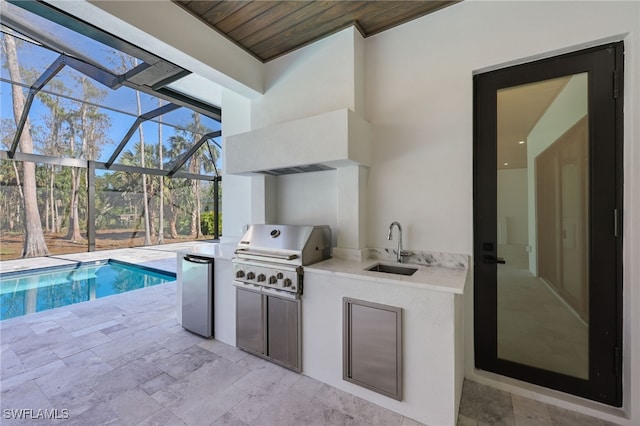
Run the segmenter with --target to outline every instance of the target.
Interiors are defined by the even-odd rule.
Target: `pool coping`
[[[23,269],[16,269],[4,272],[0,270],[0,279],[6,279],[30,273],[40,273],[53,272],[58,270],[62,270],[67,268],[76,269],[86,266],[106,265],[112,263],[138,268],[148,272],[171,276],[175,281],[177,273],[142,264],[138,264],[117,259],[109,258],[96,260],[71,262],[57,265],[47,266],[37,268]]]
[[[166,244],[140,247],[122,248],[89,252],[82,252],[66,254],[60,254],[31,258],[25,258],[0,261],[0,274],[62,265],[71,265],[81,262],[90,262],[107,258],[130,263],[139,266],[146,266],[164,261],[175,260],[177,252],[197,246],[215,244],[215,241],[198,241]],[[176,272],[177,261],[172,264],[166,264],[159,267],[153,265],[149,267],[166,272]],[[133,258],[137,262],[132,262]],[[39,268],[34,268],[35,264]]]

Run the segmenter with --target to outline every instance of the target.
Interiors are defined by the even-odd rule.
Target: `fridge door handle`
[[[196,257],[193,257],[189,255],[186,255],[182,258],[186,261],[194,263],[203,264],[209,264],[213,262],[213,259],[208,259]]]

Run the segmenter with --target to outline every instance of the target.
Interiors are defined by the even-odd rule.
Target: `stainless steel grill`
[[[243,286],[266,293],[279,293],[279,295],[299,298],[302,294],[303,288],[303,266],[309,265],[327,259],[331,257],[331,230],[328,226],[262,225],[252,225],[240,241],[236,250],[234,259],[235,285]]]
[[[252,225],[238,245],[234,262],[236,294],[236,346],[244,350],[296,371],[302,372],[302,356],[301,297],[303,290],[303,267],[329,258],[331,254],[331,232],[329,226]]]

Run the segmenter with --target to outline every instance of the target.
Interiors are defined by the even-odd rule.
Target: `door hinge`
[[[620,222],[619,217],[619,211],[618,209],[614,209],[614,237],[619,237],[620,233],[619,226]]]
[[[617,99],[619,95],[619,72],[617,69],[613,71],[613,99]]]
[[[615,363],[615,375],[617,376],[621,376],[622,372],[622,364],[623,358],[622,353],[622,349],[620,346],[616,346],[614,349]]]

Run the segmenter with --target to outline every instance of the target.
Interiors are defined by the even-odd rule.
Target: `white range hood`
[[[357,165],[370,166],[369,131],[369,123],[350,109],[341,109],[335,111],[271,126],[244,133],[228,136],[226,140],[225,152],[226,160],[226,173],[234,174],[262,173],[276,175],[326,170],[344,166]]]

